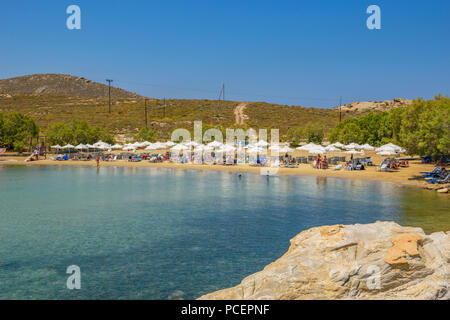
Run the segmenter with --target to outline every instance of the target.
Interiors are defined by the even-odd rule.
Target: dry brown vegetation
[[[112,88],[112,113],[108,112],[108,89],[106,85],[94,82],[81,77],[75,77],[67,75],[58,75],[47,74],[36,75],[0,80],[0,111],[17,111],[32,117],[39,125],[43,133],[50,126],[58,122],[69,122],[73,120],[84,120],[93,125],[109,129],[113,134],[118,135],[134,134],[145,125],[145,115],[144,102],[145,98],[118,88]],[[231,127],[236,125],[234,111],[240,102],[232,101],[204,100],[166,100],[148,99],[148,126],[154,128],[161,139],[168,138],[173,129],[178,128],[192,129],[194,120],[202,120],[204,125],[210,126]],[[291,127],[303,126],[309,123],[320,123],[326,130],[332,127],[338,122],[339,116],[337,111],[332,109],[305,108],[297,106],[278,105],[261,102],[248,102],[244,112],[246,117],[243,127],[262,128],[279,128],[281,137],[285,136],[287,130]],[[347,113],[346,117],[353,116]]]

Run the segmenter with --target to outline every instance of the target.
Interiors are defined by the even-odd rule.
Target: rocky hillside
[[[412,103],[412,100],[405,99],[399,98],[394,98],[396,99],[378,102],[374,101],[354,102],[348,104],[340,107],[342,112],[348,112],[365,113],[373,111],[388,111],[403,105],[408,105]],[[335,107],[334,110],[339,110],[339,107]]]
[[[65,95],[77,97],[100,98],[108,97],[108,85],[95,82],[85,78],[62,74],[36,74],[0,80],[0,92],[3,94],[20,93],[33,94],[52,94]],[[140,95],[115,87],[111,87],[111,95],[117,98],[136,98]]]
[[[199,299],[250,299],[290,299],[450,299],[450,284],[448,280],[450,276],[450,231],[426,235],[421,228],[403,227],[393,222],[377,222],[365,225],[338,225],[313,228],[302,232],[291,240],[291,247],[281,258],[265,267],[264,270],[245,278],[238,286],[209,294]]]

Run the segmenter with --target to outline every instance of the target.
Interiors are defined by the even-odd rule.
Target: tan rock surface
[[[388,111],[398,107],[411,104],[412,100],[397,98],[392,100],[382,101],[370,101],[352,102],[346,105],[341,106],[341,111],[344,112],[348,111],[351,112],[358,112],[381,111]],[[334,109],[338,110],[340,107],[335,107]]]
[[[235,287],[215,292],[201,297],[200,299],[368,299],[450,299],[450,275],[448,266],[450,261],[450,232],[438,232],[427,236],[421,228],[403,227],[393,222],[377,222],[371,224],[341,225],[318,227],[304,231],[292,239],[290,248],[282,257],[267,266],[263,270],[248,277]]]

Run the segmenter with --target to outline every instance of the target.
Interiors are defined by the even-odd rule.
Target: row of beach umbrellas
[[[218,141],[214,141],[204,145],[194,141],[190,141],[186,143],[181,143],[177,144],[171,141],[165,142],[157,142],[153,143],[146,141],[123,145],[117,144],[113,145],[100,141],[92,145],[88,144],[80,144],[76,146],[69,144],[62,146],[58,145],[52,146],[53,149],[62,150],[68,149],[82,150],[96,149],[101,150],[114,150],[135,151],[138,149],[145,148],[145,150],[156,150],[169,149],[174,152],[189,151],[199,152],[204,151],[213,151],[226,153],[238,150],[235,146],[229,144],[225,144]],[[364,154],[364,151],[375,151],[381,155],[392,155],[405,152],[404,148],[391,143],[386,144],[378,148],[376,148],[368,144],[360,145],[356,143],[344,144],[337,142],[327,146],[311,143],[301,146],[295,149],[302,151],[307,151],[312,154],[324,154],[328,152],[341,152],[349,154]],[[267,146],[270,151],[277,151],[280,153],[292,153],[294,150],[286,146],[275,145],[269,146],[270,144],[262,139],[257,142],[244,147],[248,153],[262,153]]]

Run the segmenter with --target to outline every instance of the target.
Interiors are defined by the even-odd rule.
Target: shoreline
[[[307,175],[326,178],[329,177],[390,183],[403,186],[408,186],[424,188],[430,184],[426,183],[423,179],[419,179],[421,171],[430,171],[434,168],[434,164],[423,164],[416,162],[410,162],[410,167],[406,168],[401,168],[397,171],[393,172],[380,172],[376,171],[376,166],[368,167],[364,170],[360,171],[359,170],[351,171],[343,170],[335,171],[331,169],[322,170],[313,168],[310,164],[300,164],[298,168],[278,168],[276,175],[289,176]],[[194,164],[152,163],[146,161],[138,162],[130,162],[122,160],[111,162],[100,161],[100,167],[116,167],[139,168],[160,168],[194,170],[211,171],[246,172],[259,174],[263,174],[261,170],[272,170],[275,168],[265,167],[254,167],[247,164],[243,165],[234,165],[230,166],[222,165]],[[0,162],[0,167],[21,166],[75,166],[96,167],[96,163],[94,160],[88,161],[79,161],[69,160],[65,161],[45,160],[41,160],[34,162],[25,162],[23,158],[15,157],[5,157],[4,160],[14,160],[10,161]],[[442,184],[442,189],[446,184]]]

